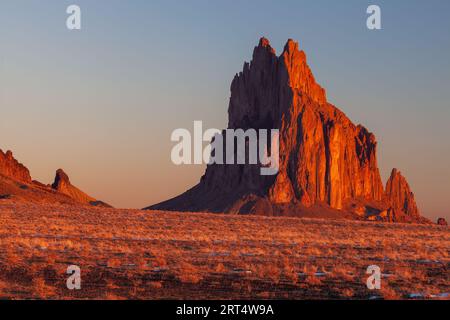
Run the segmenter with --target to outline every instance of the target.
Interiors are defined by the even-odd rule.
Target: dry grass
[[[274,299],[313,299],[346,298],[365,299],[373,297],[396,299],[415,297],[445,299],[449,291],[449,264],[450,232],[448,228],[428,225],[409,225],[327,220],[154,212],[62,206],[44,206],[14,203],[3,199],[0,203],[0,298],[93,299],[155,299],[178,298],[203,299]],[[381,291],[371,291],[366,288],[366,267],[373,264],[378,265],[383,273]],[[71,291],[66,288],[67,267],[73,264],[81,267],[82,289]]]

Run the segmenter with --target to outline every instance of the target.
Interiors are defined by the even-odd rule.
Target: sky
[[[12,149],[16,157],[30,169],[33,178],[45,183],[52,183],[56,169],[63,168],[69,175],[73,183],[89,194],[117,207],[141,208],[177,195],[198,182],[205,169],[203,165],[175,166],[169,158],[174,143],[169,140],[172,130],[179,128],[193,129],[193,120],[202,120],[206,128],[226,128],[231,79],[251,57],[253,49],[261,36],[266,36],[279,54],[288,38],[296,39],[305,52],[316,79],[326,89],[329,101],[339,107],[356,123],[361,123],[376,135],[378,142],[378,161],[384,183],[393,167],[399,168],[410,184],[422,213],[429,218],[450,217],[450,124],[450,104],[448,96],[450,85],[450,0],[414,1],[377,1],[353,0],[278,1],[258,0],[238,1],[76,0],[0,0],[0,150]],[[66,8],[72,3],[81,7],[82,30],[72,32],[66,28]],[[381,7],[382,30],[368,30],[366,9],[371,3]]]

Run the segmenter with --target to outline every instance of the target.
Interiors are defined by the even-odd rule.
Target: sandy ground
[[[5,199],[0,201],[0,299],[172,299],[370,299],[375,298],[398,299],[449,299],[450,285],[449,269],[450,231],[448,227],[316,219],[284,218],[155,212],[69,206],[24,204]],[[380,266],[381,274],[381,290],[368,290],[366,268],[371,265]],[[71,265],[79,266],[81,273],[81,290],[67,288],[67,268]]]

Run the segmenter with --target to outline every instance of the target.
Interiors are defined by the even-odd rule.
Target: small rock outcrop
[[[22,164],[17,161],[14,157],[12,152],[8,150],[5,154],[0,148],[0,174],[17,181],[25,183],[31,183],[32,180],[30,174],[29,170]]]
[[[445,218],[438,218],[437,223],[438,225],[443,226],[448,226],[448,224]]]
[[[72,185],[68,176],[62,169],[57,169],[54,181],[51,187],[58,192],[68,196],[78,202],[96,205],[101,202],[98,201],[94,198],[86,194],[80,190],[76,187]]]
[[[394,168],[391,173],[391,175],[387,182],[385,192],[386,200],[390,207],[388,215],[395,220],[404,220],[404,218],[414,220],[420,218],[420,213],[416,204],[414,195],[410,188],[408,183],[401,173],[401,172]]]

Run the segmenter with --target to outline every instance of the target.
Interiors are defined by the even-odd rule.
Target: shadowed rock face
[[[7,151],[5,154],[0,148],[0,174],[18,181],[26,183],[31,183],[31,178],[29,170],[15,159],[11,151]]]
[[[438,218],[437,223],[438,225],[443,226],[448,226],[448,224],[445,218]]]
[[[280,158],[278,175],[270,177],[260,176],[259,165],[209,165],[199,184],[180,196],[149,208],[154,209],[189,211],[242,212],[243,208],[250,213],[255,212],[255,208],[276,214],[279,211],[303,211],[318,205],[324,205],[333,210],[346,210],[351,202],[356,201],[379,202],[379,212],[385,207],[383,186],[377,164],[376,146],[376,137],[361,125],[356,125],[341,111],[327,101],[325,90],[316,81],[307,63],[306,55],[293,40],[288,40],[281,55],[277,56],[266,38],[262,38],[254,51],[251,63],[245,63],[242,72],[236,75],[231,85],[231,95],[228,112],[229,116],[228,127],[234,129],[280,129]],[[245,199],[252,199],[252,205]],[[407,210],[413,210],[411,203]]]

